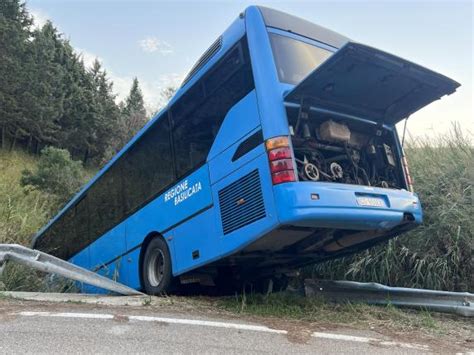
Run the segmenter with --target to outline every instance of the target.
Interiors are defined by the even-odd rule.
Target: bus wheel
[[[170,291],[172,280],[171,260],[168,247],[165,241],[160,238],[154,238],[149,243],[145,252],[142,265],[143,285],[146,293],[150,295],[160,295]]]

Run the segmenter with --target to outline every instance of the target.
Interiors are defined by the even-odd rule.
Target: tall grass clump
[[[0,243],[14,243],[26,245],[30,244],[32,235],[46,222],[51,213],[51,209],[47,196],[42,192],[35,190],[30,191],[26,193],[24,188],[20,184],[23,169],[34,170],[37,164],[37,158],[19,151],[11,152],[0,150]]]
[[[0,149],[0,244],[7,243],[21,244],[29,247],[33,237],[72,195],[92,172],[84,172],[81,164],[72,160],[68,152],[57,148],[45,148],[40,157],[31,155],[20,151],[8,152]],[[0,290],[42,291],[63,290],[71,285],[62,280],[51,282],[42,274],[25,267],[10,262],[0,277]]]
[[[315,265],[309,272],[318,277],[344,279],[366,282],[370,281],[399,286],[458,291],[474,291],[474,193],[473,189],[474,173],[474,148],[472,144],[472,135],[461,131],[460,127],[454,126],[450,133],[440,136],[435,139],[412,139],[407,144],[405,149],[416,191],[420,198],[424,212],[423,225],[410,232],[379,246],[352,256]]]
[[[30,246],[32,237],[47,220],[51,213],[50,204],[46,195],[38,191],[30,191],[26,194],[24,189],[20,184],[23,169],[35,169],[37,164],[37,158],[19,151],[9,152],[0,150],[0,244],[7,243],[21,244],[26,246]],[[0,277],[0,290],[4,289],[9,290],[37,290],[41,288],[42,280],[36,273],[23,267],[10,263]]]

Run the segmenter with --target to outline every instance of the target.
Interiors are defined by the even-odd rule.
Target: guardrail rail
[[[143,293],[95,273],[43,252],[15,244],[0,244],[0,276],[3,271],[7,261],[13,261],[43,272],[57,275],[114,292],[125,295],[143,295]]]
[[[455,292],[386,286],[378,283],[365,283],[349,281],[334,281],[305,279],[305,293],[307,297],[320,296],[330,301],[339,302],[348,302],[384,305],[392,304],[396,306],[430,310],[439,312],[452,313],[467,317],[474,317],[474,294],[466,292]]]

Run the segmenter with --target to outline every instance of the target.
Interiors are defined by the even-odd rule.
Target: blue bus
[[[411,179],[395,125],[429,103],[455,91],[460,84],[444,76],[395,56],[359,43],[310,22],[269,8],[252,6],[246,9],[197,61],[170,102],[35,236],[33,244],[36,248],[150,294],[161,294],[177,283],[220,283],[232,280],[270,280],[284,285],[285,276],[300,267],[358,252],[410,230],[422,222],[422,209],[417,195],[413,192]]]

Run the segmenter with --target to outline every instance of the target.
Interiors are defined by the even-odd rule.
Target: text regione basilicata
[[[197,182],[190,187],[187,180],[185,180],[165,193],[164,197],[165,203],[174,198],[174,205],[177,205],[193,195],[198,192],[202,190],[201,182]]]

